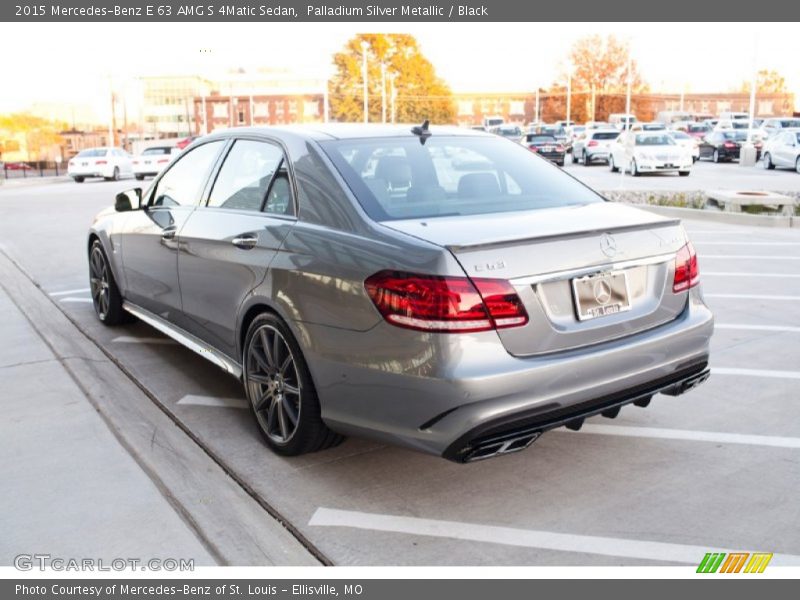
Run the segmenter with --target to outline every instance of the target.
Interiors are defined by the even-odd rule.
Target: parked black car
[[[535,134],[526,134],[524,144],[532,151],[553,162],[559,166],[564,166],[565,161],[566,149],[563,143],[559,142],[553,135]]]
[[[723,161],[730,161],[739,158],[741,147],[747,140],[747,130],[720,130],[711,132],[699,143],[699,159],[709,159],[716,163]],[[760,158],[762,147],[761,142],[756,142],[757,158]]]

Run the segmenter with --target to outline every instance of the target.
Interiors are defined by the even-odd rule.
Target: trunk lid
[[[620,204],[598,203],[526,212],[437,218],[384,222],[385,226],[448,248],[469,276],[508,279],[514,285],[531,319],[524,327],[498,330],[498,334],[509,353],[518,356],[545,354],[612,340],[654,327],[675,319],[685,307],[686,294],[673,294],[674,255],[687,241],[680,222]],[[587,299],[586,295],[600,279],[626,290],[627,304],[616,296],[610,311],[618,301],[621,310],[600,316],[579,318],[576,295],[582,295],[587,306],[596,303],[604,311],[604,294]]]

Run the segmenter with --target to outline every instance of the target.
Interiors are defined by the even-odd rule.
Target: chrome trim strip
[[[513,286],[520,286],[533,285],[558,280],[568,279],[605,272],[619,270],[639,266],[643,266],[663,263],[672,260],[674,260],[676,253],[672,253],[664,254],[650,257],[610,263],[577,269],[567,270],[511,279],[510,282]]]
[[[240,378],[242,374],[242,367],[233,360],[194,336],[148,311],[125,300],[122,305],[125,310],[199,355],[218,366],[235,377]]]

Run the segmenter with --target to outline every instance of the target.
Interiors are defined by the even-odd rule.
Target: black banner
[[[0,3],[0,21],[33,22],[182,22],[293,22],[527,22],[582,21],[602,22],[621,21],[766,21],[778,19],[782,22],[799,20],[800,3],[766,0],[758,3],[729,0],[671,0],[667,2],[643,2],[639,0],[574,0],[570,2],[503,0],[461,0],[457,2],[404,2],[400,0],[372,0],[367,2],[348,0],[275,0],[266,2],[262,0],[123,0],[108,2],[97,0],[60,0],[23,2],[13,1]]]

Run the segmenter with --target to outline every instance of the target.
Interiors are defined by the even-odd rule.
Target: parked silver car
[[[763,150],[762,164],[764,168],[770,170],[777,167],[782,168],[793,168],[800,174],[800,128],[794,128],[792,129],[785,129],[777,133],[765,143]]]
[[[145,191],[137,189],[117,195],[116,206],[95,217],[87,241],[93,304],[101,322],[115,326],[133,314],[241,379],[255,419],[270,449],[290,456],[333,446],[346,435],[366,436],[464,462],[522,450],[548,429],[564,425],[576,429],[590,415],[615,416],[624,404],[646,405],[655,393],[679,394],[706,380],[713,319],[701,296],[696,255],[679,222],[606,200],[520,144],[492,135],[460,128],[430,128],[423,126],[322,125],[302,127],[233,129],[203,137],[183,152]]]

